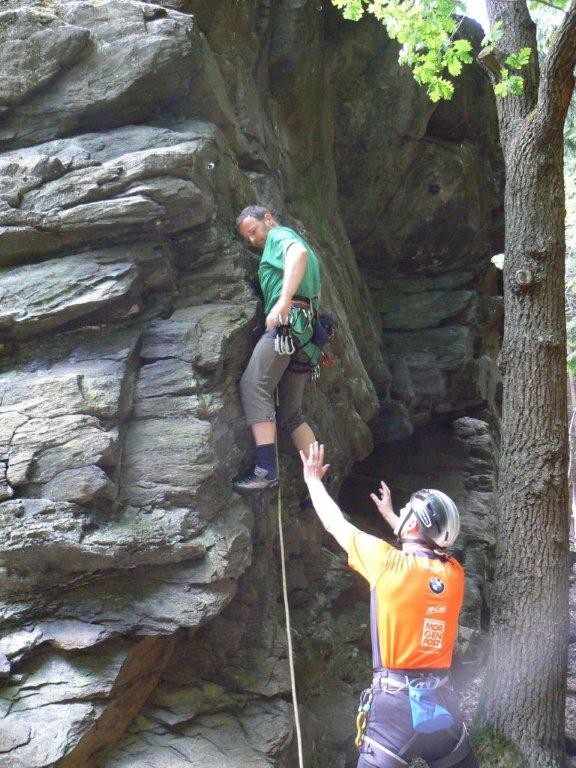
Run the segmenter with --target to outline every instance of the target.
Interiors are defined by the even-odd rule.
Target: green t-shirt
[[[284,270],[284,261],[287,248],[295,242],[300,244],[306,249],[308,256],[304,276],[295,294],[310,299],[320,296],[320,265],[317,257],[303,238],[293,230],[287,227],[278,226],[270,230],[268,234],[259,267],[258,275],[265,302],[264,314],[267,315],[281,294]]]

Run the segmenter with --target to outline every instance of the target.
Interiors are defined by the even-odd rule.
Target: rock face
[[[156,3],[128,0],[6,0],[0,13],[0,376],[0,719],[0,765],[10,768],[137,768],[295,765],[296,756],[282,603],[279,595],[277,522],[270,498],[255,499],[252,506],[231,493],[230,480],[250,462],[252,444],[241,413],[237,384],[263,321],[256,285],[257,260],[233,231],[235,216],[247,203],[264,202],[311,241],[323,264],[323,301],[340,322],[331,365],[307,395],[307,414],[331,457],[334,494],[346,476],[341,501],[364,528],[373,528],[364,501],[383,472],[399,498],[439,478],[463,508],[465,536],[459,552],[470,574],[462,641],[475,636],[486,610],[485,579],[490,567],[494,447],[484,420],[496,418],[499,382],[495,361],[501,310],[489,258],[500,243],[500,163],[489,82],[477,68],[468,71],[452,104],[434,107],[396,61],[396,49],[376,23],[349,24],[316,1],[168,0]],[[281,441],[284,519],[291,604],[307,763],[322,768],[355,764],[351,735],[354,702],[369,669],[366,591],[311,515],[297,506],[302,489],[297,456]]]

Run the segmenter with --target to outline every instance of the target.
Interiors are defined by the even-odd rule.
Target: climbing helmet
[[[420,525],[424,537],[432,544],[439,547],[449,547],[457,538],[460,528],[460,517],[457,507],[451,498],[441,491],[430,489],[422,489],[412,494],[410,501],[410,506]]]

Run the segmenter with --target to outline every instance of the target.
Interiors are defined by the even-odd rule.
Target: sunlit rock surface
[[[469,569],[461,648],[467,647],[485,618],[493,532],[492,489],[499,381],[496,365],[501,309],[490,257],[500,245],[501,168],[489,82],[479,69],[471,68],[450,105],[434,106],[396,61],[396,50],[376,23],[349,24],[317,0],[138,2],[134,0],[5,0],[0,13],[0,470],[0,764],[10,768],[292,766],[296,757],[280,580],[275,500],[257,498],[253,506],[231,493],[230,482],[252,459],[252,444],[241,413],[237,383],[263,323],[256,278],[258,260],[233,231],[235,216],[247,203],[264,202],[312,243],[323,264],[323,302],[338,318],[338,336],[329,351],[335,362],[307,392],[307,415],[328,450],[335,495],[346,477],[342,502],[359,526],[382,533],[367,496],[382,475],[389,480],[399,504],[418,486],[439,485],[455,496],[463,512],[464,534],[458,551]],[[283,517],[305,752],[308,763],[323,768],[356,764],[351,738],[355,699],[369,671],[367,593],[309,511],[298,508],[303,488],[297,458],[284,438],[281,447]]]

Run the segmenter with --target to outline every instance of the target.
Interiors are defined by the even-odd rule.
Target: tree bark
[[[528,768],[561,768],[565,767],[564,720],[568,634],[568,551],[569,507],[567,477],[568,443],[566,385],[566,346],[564,296],[565,235],[564,224],[563,129],[576,60],[576,3],[572,5],[540,75],[535,54],[526,74],[524,95],[499,99],[499,119],[506,166],[505,218],[506,226],[504,281],[505,325],[501,361],[504,383],[501,460],[499,474],[500,508],[492,605],[491,639],[488,672],[479,712],[481,722],[493,732],[504,736],[517,746]],[[525,1],[488,0],[490,22],[501,19],[505,33],[500,45],[502,58],[524,46],[536,51],[535,31]]]

